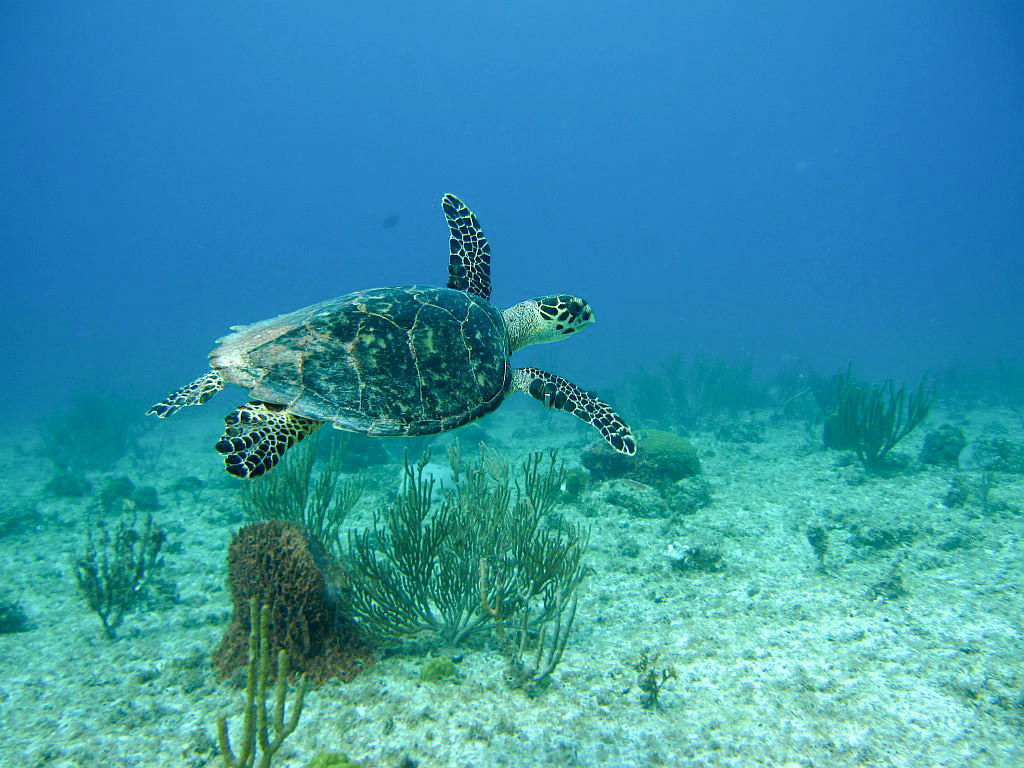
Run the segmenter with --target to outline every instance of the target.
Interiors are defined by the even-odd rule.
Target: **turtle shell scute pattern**
[[[355,292],[289,315],[290,329],[247,351],[246,379],[254,382],[249,394],[262,401],[279,403],[303,417],[331,421],[337,427],[383,436],[429,434],[455,428],[494,410],[504,398],[510,377],[508,335],[500,312],[487,301],[460,290],[422,286],[404,286]]]

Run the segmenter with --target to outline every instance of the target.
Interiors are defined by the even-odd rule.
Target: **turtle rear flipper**
[[[628,455],[636,454],[636,441],[629,427],[610,405],[559,376],[534,368],[520,368],[513,371],[509,392],[523,391],[549,407],[569,412],[598,429],[605,440],[618,452]]]
[[[251,401],[240,406],[225,418],[226,429],[216,447],[219,453],[224,454],[225,468],[228,473],[241,478],[258,477],[275,466],[285,451],[321,427],[325,422],[296,415],[281,406],[258,401]]]
[[[147,411],[147,415],[154,415],[165,419],[184,407],[203,404],[224,388],[225,382],[218,372],[214,371],[209,372],[177,390],[163,400],[153,406]]]

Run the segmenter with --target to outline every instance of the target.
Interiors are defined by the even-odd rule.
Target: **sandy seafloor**
[[[713,491],[713,504],[693,514],[638,517],[608,501],[608,486],[590,487],[577,504],[559,507],[567,519],[592,525],[589,565],[571,643],[549,689],[533,699],[506,687],[501,657],[491,642],[463,649],[459,683],[422,683],[419,677],[424,655],[383,655],[353,683],[331,682],[309,693],[300,723],[273,764],[302,767],[319,750],[340,750],[370,766],[399,766],[406,756],[423,766],[1024,766],[1024,475],[998,475],[986,509],[974,498],[962,509],[941,504],[957,470],[916,464],[925,431],[950,420],[972,437],[994,434],[1024,443],[1019,418],[998,409],[937,413],[896,450],[913,461],[891,479],[868,476],[841,454],[823,450],[799,423],[773,420],[769,411],[754,416],[766,424],[762,443],[724,442],[710,430],[691,433]],[[170,534],[164,574],[177,584],[178,600],[156,599],[151,610],[127,616],[117,642],[108,641],[74,587],[69,555],[82,547],[86,500],[48,499],[43,489],[52,467],[34,456],[36,435],[26,432],[4,441],[2,506],[36,503],[43,517],[35,530],[0,538],[3,594],[20,599],[32,623],[28,632],[0,636],[0,766],[216,766],[215,717],[226,712],[234,729],[240,721],[241,692],[217,680],[209,660],[230,618],[224,559],[231,532],[241,524],[240,502],[212,449],[227,403],[154,424],[144,439],[162,452],[154,477],[145,479],[127,458],[112,472],[157,485],[163,506],[155,516]],[[563,414],[548,414],[522,398],[481,422],[492,445],[518,461],[532,448],[558,446],[570,466],[593,435]],[[656,709],[642,709],[633,664],[646,652],[658,653],[658,666],[675,668]],[[717,548],[725,560],[720,573],[672,570],[665,551],[671,542]],[[804,533],[811,522],[830,531],[830,548],[823,573]],[[181,475],[197,475],[207,483],[196,499],[170,490]],[[906,594],[886,600],[873,592],[897,567]],[[895,535],[896,546],[867,546],[861,533],[870,527]],[[377,497],[369,492],[349,524],[366,525]],[[969,488],[980,482],[979,472],[962,472]],[[399,465],[374,477],[399,477]]]

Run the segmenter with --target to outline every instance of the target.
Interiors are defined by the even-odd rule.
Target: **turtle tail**
[[[225,381],[217,372],[212,370],[172,393],[166,398],[153,406],[147,411],[147,415],[155,415],[161,418],[166,418],[172,415],[182,408],[194,405],[202,405],[225,387]]]
[[[285,407],[260,401],[251,401],[240,406],[225,418],[225,431],[215,448],[224,456],[225,468],[228,473],[240,478],[258,477],[273,468],[283,456],[284,452],[321,427],[326,422],[299,416],[288,411]]]

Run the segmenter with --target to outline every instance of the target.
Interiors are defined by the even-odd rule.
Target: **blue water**
[[[445,280],[446,234],[438,203],[443,192],[458,193],[476,210],[494,247],[494,300],[503,306],[536,294],[573,290],[593,303],[600,323],[556,352],[561,371],[598,386],[629,366],[668,353],[750,354],[767,371],[783,356],[798,356],[825,373],[854,359],[867,375],[908,377],[958,361],[982,366],[1020,357],[1024,253],[1024,16],[1014,4],[758,4],[597,2],[285,4],[112,2],[99,4],[5,3],[0,13],[0,244],[5,273],[0,295],[5,371],[0,388],[0,419],[45,407],[79,389],[114,388],[143,409],[155,396],[202,371],[211,341],[233,323],[248,322],[367,286]]]
[[[674,487],[667,497],[632,480],[608,490],[596,480],[554,516],[593,531],[592,567],[562,685],[548,700],[505,699],[493,747],[461,715],[492,717],[486,699],[500,684],[494,644],[465,651],[466,693],[418,687],[420,656],[392,657],[336,699],[315,696],[292,744],[303,763],[320,748],[344,748],[398,766],[398,751],[501,755],[479,764],[606,765],[717,764],[1020,765],[1021,550],[1024,375],[1024,5],[1012,2],[537,2],[0,2],[0,265],[0,465],[0,611],[23,605],[27,624],[3,638],[0,668],[0,766],[220,763],[212,745],[214,717],[239,697],[214,679],[207,660],[229,623],[223,555],[244,514],[214,445],[240,390],[166,423],[142,416],[151,404],[208,370],[207,351],[229,329],[370,286],[446,283],[449,239],[439,200],[454,192],[477,213],[492,248],[493,302],[504,308],[532,296],[569,292],[589,300],[598,322],[566,343],[522,349],[514,363],[551,370],[609,400],[634,427],[691,431],[709,483]],[[168,529],[167,570],[182,590],[127,617],[124,638],[105,644],[71,577],[109,481],[126,472],[159,503],[155,518]],[[938,382],[933,419],[900,444],[890,475],[862,471],[853,455],[825,451],[809,375],[828,377],[850,365],[859,381]],[[559,446],[582,484],[579,449],[598,433],[520,397],[463,439],[517,452]],[[636,705],[636,660],[650,651],[679,668],[663,718]],[[664,552],[724,552],[724,574],[677,574]],[[392,441],[369,487],[375,503],[391,498],[403,441]],[[925,433],[948,421],[952,459],[940,465],[919,462]],[[713,377],[670,378],[702,366],[727,382],[715,391]]]

